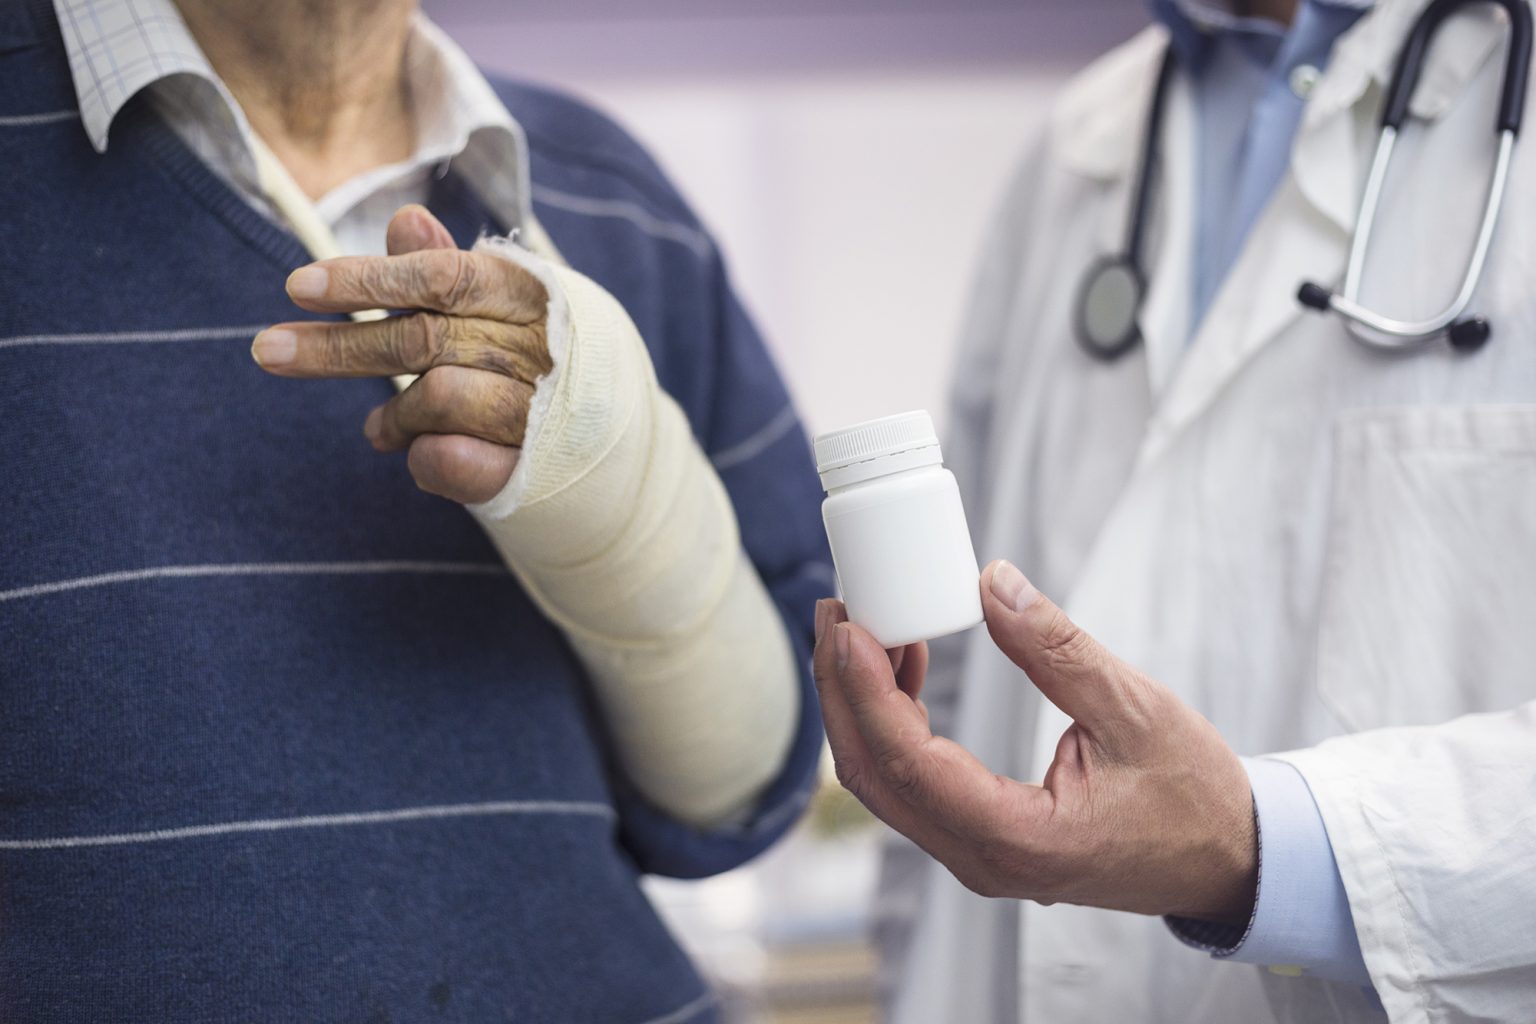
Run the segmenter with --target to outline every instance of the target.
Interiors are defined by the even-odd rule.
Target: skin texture
[[[406,159],[415,147],[416,127],[404,70],[404,53],[416,0],[176,0],[191,33],[244,112],[251,125],[312,200],[359,173]]]
[[[920,694],[928,657],[924,643],[886,653],[868,632],[848,622],[841,601],[818,603],[815,678],[839,780],[873,812],[945,865],[965,886],[982,895],[1074,904],[1243,924],[1251,914],[1257,885],[1257,837],[1251,793],[1245,770],[1211,724],[1168,690],[1117,658],[1074,624],[1007,562],[994,562],[983,572],[980,591],[992,641],[1021,669],[1019,685],[1033,684],[1072,720],[1039,786],[996,775],[962,747],[931,732]]]
[[[381,308],[415,311],[381,320],[362,322],[297,321],[277,324],[255,336],[252,356],[266,371],[284,377],[327,378],[421,374],[409,388],[369,413],[362,430],[379,452],[408,451],[408,466],[419,488],[461,503],[486,502],[503,488],[516,465],[535,382],[553,367],[547,350],[547,292],[536,278],[499,256],[458,250],[446,229],[423,206],[404,206],[389,223],[386,257],[340,257],[300,267],[288,278],[288,295],[300,308],[321,314]]]

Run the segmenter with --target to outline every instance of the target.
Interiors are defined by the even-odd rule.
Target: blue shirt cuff
[[[1243,759],[1253,792],[1259,840],[1259,877],[1255,909],[1245,928],[1169,917],[1167,923],[1179,939],[1220,959],[1266,966],[1276,973],[1301,975],[1370,987],[1371,983],[1360,950],[1345,889],[1320,812],[1301,773],[1285,762],[1261,759]]]

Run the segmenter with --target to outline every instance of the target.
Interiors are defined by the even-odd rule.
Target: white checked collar
[[[112,122],[131,98],[143,89],[153,88],[156,102],[183,127],[194,126],[189,142],[204,161],[214,165],[259,200],[249,121],[197,44],[172,0],[54,0],[87,137],[98,152],[106,152]],[[423,169],[453,161],[497,216],[509,225],[527,224],[530,218],[526,144],[523,132],[468,56],[423,15],[416,15],[406,49],[406,71],[415,108],[418,137],[416,152],[405,161],[373,170],[343,183],[316,204],[323,216],[332,221],[381,187]]]

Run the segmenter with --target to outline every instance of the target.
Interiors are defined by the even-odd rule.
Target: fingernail
[[[317,299],[324,295],[328,287],[328,273],[325,269],[312,265],[297,269],[287,278],[286,287],[289,296],[298,299]]]
[[[251,351],[256,362],[263,367],[281,367],[293,362],[296,355],[296,336],[291,330],[270,328],[261,332],[254,338]]]
[[[846,623],[839,623],[833,627],[833,633],[837,667],[840,672],[846,668],[849,654],[849,629]]]
[[[1021,612],[1036,600],[1038,592],[1029,582],[1019,569],[1007,561],[999,561],[993,570],[990,586],[993,595],[1015,612]]]
[[[824,634],[829,612],[826,599],[816,601],[815,610],[815,636],[816,644],[820,643]]]
[[[365,421],[363,429],[365,436],[371,441],[375,441],[380,431],[382,416],[382,407],[371,410]]]

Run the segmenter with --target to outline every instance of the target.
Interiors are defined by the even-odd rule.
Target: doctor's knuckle
[[[1003,888],[998,877],[993,873],[992,869],[977,858],[950,866],[951,873],[969,890],[977,895],[988,898],[996,898],[1004,895]]]
[[[979,872],[991,890],[990,895],[1011,895],[1019,890],[1021,869],[1017,850],[1010,844],[994,839],[978,841],[973,848],[972,853],[977,862]]]
[[[858,760],[845,754],[834,754],[834,771],[839,784],[856,796],[862,798],[867,791],[868,783],[866,770]]]
[[[1120,697],[1120,704],[1130,724],[1146,727],[1150,727],[1165,719],[1169,710],[1170,693],[1140,673],[1123,667],[1116,674],[1116,690]]]
[[[888,786],[898,796],[909,797],[917,795],[924,790],[924,775],[912,751],[901,747],[892,747],[882,750],[875,758],[875,769]]]
[[[1036,656],[1048,667],[1059,669],[1081,664],[1088,659],[1092,649],[1092,642],[1088,635],[1063,613],[1056,611],[1043,629],[1036,650]]]

